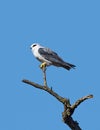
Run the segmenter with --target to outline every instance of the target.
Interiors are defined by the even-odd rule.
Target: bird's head
[[[38,43],[33,43],[30,47],[30,49],[34,50],[36,48],[40,46]]]

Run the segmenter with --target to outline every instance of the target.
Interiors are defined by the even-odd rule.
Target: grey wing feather
[[[48,48],[39,48],[38,52],[46,59],[54,63],[55,62],[63,62],[63,60],[57,55],[58,54],[54,52]]]
[[[70,69],[75,67],[75,65],[69,63],[62,60],[57,54],[58,53],[56,53],[51,50],[47,48],[39,48],[38,52],[47,60],[51,62],[52,62],[52,64],[59,67],[63,67],[67,69],[67,70],[71,70]]]

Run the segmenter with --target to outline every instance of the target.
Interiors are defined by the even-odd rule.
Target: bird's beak
[[[32,47],[29,48],[32,49]]]

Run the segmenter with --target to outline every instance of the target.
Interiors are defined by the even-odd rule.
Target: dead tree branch
[[[47,82],[44,83],[44,86],[38,84],[25,79],[24,79],[21,81],[32,86],[39,89],[43,90],[47,92],[51,95],[53,96],[64,105],[64,112],[62,112],[62,116],[64,123],[68,125],[71,129],[72,130],[82,130],[77,122],[72,119],[74,118],[71,117],[73,113],[75,111],[75,107],[76,108],[84,101],[88,99],[93,98],[93,95],[91,95],[85,96],[79,99],[72,105],[70,103],[69,99],[62,97],[52,90],[53,89],[47,86]],[[45,76],[46,78],[45,72],[44,70],[44,81],[46,81],[46,79]]]
[[[46,68],[45,66],[42,70],[43,72],[43,76],[44,82],[44,86],[47,86],[46,73]]]

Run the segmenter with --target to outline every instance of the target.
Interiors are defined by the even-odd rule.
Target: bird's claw
[[[46,62],[43,62],[40,66],[41,70],[42,69],[46,68]]]

